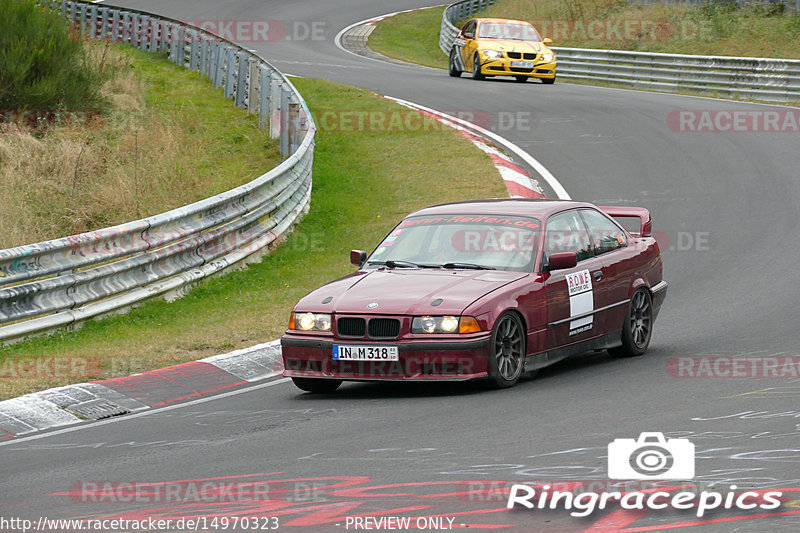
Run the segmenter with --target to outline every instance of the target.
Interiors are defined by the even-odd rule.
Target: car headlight
[[[483,50],[482,52],[484,56],[491,58],[498,58],[502,57],[502,53],[500,51],[492,50]]]
[[[330,314],[316,313],[293,313],[290,315],[289,330],[312,331],[330,331],[332,319]]]
[[[546,62],[550,62],[555,60],[555,56],[553,52],[548,52],[541,55],[540,60]]]
[[[411,330],[412,333],[470,333],[482,331],[480,326],[475,318],[467,316],[462,317],[452,316],[422,316],[413,318]]]

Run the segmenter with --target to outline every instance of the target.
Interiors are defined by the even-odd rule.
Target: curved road
[[[346,516],[371,515],[446,517],[473,529],[498,528],[502,531],[647,531],[679,526],[701,531],[800,531],[800,378],[683,378],[674,373],[681,356],[768,356],[797,354],[800,246],[796,246],[800,197],[796,133],[695,133],[675,131],[667,125],[670,112],[684,110],[741,110],[759,112],[776,109],[753,104],[559,83],[553,86],[449,78],[442,70],[382,63],[349,54],[335,47],[332,39],[343,27],[367,17],[425,5],[428,1],[327,0],[214,1],[208,0],[131,0],[121,4],[187,20],[276,20],[322,31],[322,39],[248,43],[286,73],[344,82],[439,109],[481,110],[493,117],[492,129],[527,150],[555,175],[573,197],[598,203],[641,205],[652,210],[656,229],[666,233],[671,248],[664,251],[665,277],[672,285],[646,357],[614,361],[605,352],[572,358],[509,390],[487,392],[473,386],[344,385],[335,396],[306,396],[284,382],[206,401],[38,438],[11,441],[0,447],[0,515],[59,518],[281,514],[281,529],[316,532],[344,530]],[[521,481],[606,483],[606,446],[612,439],[637,437],[644,430],[692,439],[697,452],[696,483],[725,494],[732,483],[741,488],[788,489],[785,515],[739,520],[754,512],[709,513],[699,520],[692,511],[617,512],[612,509],[575,519],[566,511],[506,510],[501,484]],[[132,502],[125,491],[110,492],[100,501],[80,492],[95,483],[160,483],[213,478],[216,484],[258,482],[260,489],[196,502],[185,494],[177,502],[149,485]],[[193,481],[179,488],[190,492]]]

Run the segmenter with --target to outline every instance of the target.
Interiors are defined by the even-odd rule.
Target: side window
[[[579,262],[593,256],[590,239],[583,222],[576,209],[551,217],[547,223],[544,254],[545,261],[551,253],[570,252],[575,252]]]
[[[589,230],[593,245],[594,254],[598,255],[627,246],[627,240],[623,231],[612,221],[602,214],[592,209],[582,209],[581,213]]]
[[[469,21],[464,27],[462,31],[462,33],[465,37],[470,38],[474,38],[476,26],[476,22],[474,21]]]

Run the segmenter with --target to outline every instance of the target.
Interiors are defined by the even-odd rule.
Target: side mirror
[[[548,264],[549,270],[558,270],[572,268],[577,265],[577,255],[573,252],[563,252],[561,253],[555,253],[550,255],[548,259]]]
[[[355,265],[360,267],[366,261],[367,255],[366,251],[358,250],[350,250],[350,260],[351,264]]]
[[[542,42],[546,45],[549,45],[553,43],[553,40],[550,38],[544,38]]]

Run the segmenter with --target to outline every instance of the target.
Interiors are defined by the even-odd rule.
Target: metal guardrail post
[[[108,38],[109,34],[109,8],[104,7],[99,9],[101,18],[100,27],[100,39],[104,40]]]
[[[86,16],[87,8],[86,4],[80,4],[80,33],[82,38],[85,38],[86,34]]]
[[[121,29],[120,40],[124,43],[130,43],[134,32],[133,21],[130,13],[126,12],[122,15],[123,19],[123,24]]]
[[[271,76],[270,93],[270,138],[277,139],[280,135],[282,127],[282,122],[280,118],[281,95],[280,94],[282,85],[279,78],[276,76]]]
[[[259,126],[261,129],[265,129],[269,126],[271,106],[270,103],[271,79],[271,71],[264,65],[259,65]]]
[[[247,84],[247,79],[249,72],[249,66],[248,55],[245,51],[240,51],[237,56],[238,62],[238,70],[236,78],[236,89],[235,106],[242,109],[246,108]]]
[[[200,51],[201,48],[196,31],[189,30],[185,32],[185,38],[190,42],[190,55],[189,68],[194,71],[201,71],[202,59],[202,55]]]
[[[161,24],[160,22],[156,20],[151,18],[149,21],[150,31],[149,38],[149,53],[157,53],[159,50],[159,42],[160,36],[159,36]]]
[[[88,34],[88,39],[97,39],[98,21],[98,5],[92,4],[89,8]]]
[[[280,95],[280,150],[282,157],[287,158],[290,154],[290,138],[289,99],[290,95],[289,91],[281,88]]]
[[[220,41],[213,41],[215,63],[214,84],[214,88],[221,88],[223,84],[224,78],[225,49]]]
[[[258,62],[252,58],[248,58],[248,84],[247,88],[248,92],[247,103],[247,110],[249,116],[258,112],[260,80],[259,75]]]
[[[226,59],[224,93],[225,97],[230,99],[234,98],[235,92],[234,93],[235,87],[234,86],[237,67],[236,64],[236,50],[232,47],[226,47]]]

